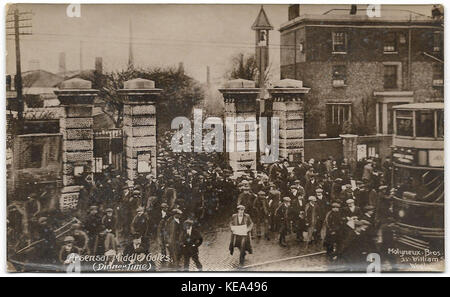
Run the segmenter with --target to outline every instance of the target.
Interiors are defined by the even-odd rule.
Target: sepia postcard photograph
[[[327,4],[325,0],[320,4],[135,4],[5,3],[5,93],[5,183],[6,272],[18,273],[84,273],[235,272],[246,274],[256,272],[397,273],[445,271],[444,176],[444,6],[439,4]]]

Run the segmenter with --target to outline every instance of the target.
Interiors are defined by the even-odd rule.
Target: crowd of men
[[[191,259],[198,270],[202,269],[198,248],[203,243],[202,233],[230,224],[233,233],[230,244],[230,254],[236,247],[240,249],[240,265],[244,264],[246,254],[253,252],[252,239],[275,240],[283,247],[294,244],[301,246],[323,245],[331,262],[351,265],[373,251],[382,252],[383,245],[378,244],[380,236],[385,236],[384,245],[388,245],[389,235],[387,226],[392,223],[391,182],[392,165],[388,159],[383,163],[377,158],[362,160],[355,164],[349,164],[346,159],[339,161],[332,158],[295,163],[284,160],[259,166],[257,172],[249,171],[236,177],[221,155],[213,153],[175,153],[170,150],[171,132],[160,136],[158,159],[158,176],[140,175],[132,184],[118,171],[107,169],[100,175],[92,177],[86,176],[82,179],[83,185],[76,210],[68,214],[42,206],[39,195],[31,192],[24,203],[11,203],[8,209],[8,226],[9,242],[14,244],[11,249],[16,258],[24,262],[69,265],[68,256],[72,254],[91,255],[103,255],[109,261],[118,255],[144,255],[150,253],[161,256],[141,261],[150,261],[154,269],[189,270]],[[239,234],[235,226],[245,225],[247,234]],[[287,239],[291,233],[295,234],[295,243]],[[138,258],[129,257],[128,263],[136,263]]]

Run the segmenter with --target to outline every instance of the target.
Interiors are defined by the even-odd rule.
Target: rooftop
[[[429,110],[436,109],[444,109],[444,102],[430,102],[428,103],[415,103],[409,104],[399,105],[392,107],[395,109],[399,109],[416,110],[431,109]]]
[[[259,29],[268,30],[273,30],[273,27],[270,22],[264,10],[263,6],[262,5],[259,13],[255,21],[252,26],[252,29],[255,30]]]
[[[350,14],[350,9],[333,9],[321,14],[303,14],[281,25],[279,30],[282,31],[296,25],[304,23],[313,23],[320,22],[321,26],[325,23],[335,24],[362,25],[372,24],[375,25],[391,25],[393,26],[403,24],[417,24],[442,25],[442,20],[437,19],[412,11],[399,9],[395,10],[389,9],[381,9],[380,17],[368,16],[365,8],[363,9],[359,8],[356,14]]]

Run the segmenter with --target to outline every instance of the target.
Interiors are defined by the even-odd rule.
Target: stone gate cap
[[[224,88],[255,88],[255,82],[253,81],[242,79],[234,79],[236,80],[231,80],[227,81],[224,85]]]
[[[303,88],[303,83],[301,80],[287,79],[283,79],[278,81],[272,86],[275,88]]]
[[[136,78],[136,79],[129,80],[125,82],[124,83],[124,89],[154,89],[155,87],[155,83],[154,81],[140,78]]]
[[[73,79],[66,80],[60,83],[59,89],[91,89],[92,87],[92,82],[87,80],[85,80],[78,78],[71,78]]]

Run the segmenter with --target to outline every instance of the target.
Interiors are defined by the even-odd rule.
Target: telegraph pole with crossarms
[[[16,88],[18,108],[18,121],[17,134],[21,134],[23,131],[23,125],[24,127],[23,118],[24,105],[23,92],[22,78],[21,71],[21,64],[20,41],[20,36],[27,35],[32,35],[31,31],[27,31],[21,30],[26,28],[31,29],[32,25],[28,23],[24,23],[32,20],[32,12],[21,12],[16,4],[8,15],[9,19],[7,17],[7,28],[6,26],[8,36],[14,36],[15,43],[16,65],[15,88]],[[13,32],[8,32],[8,30],[13,30]]]

